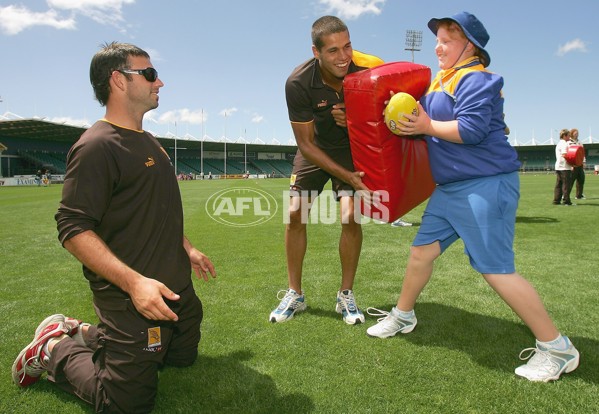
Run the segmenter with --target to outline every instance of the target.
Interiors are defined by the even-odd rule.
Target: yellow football
[[[398,129],[401,125],[397,122],[401,119],[403,122],[408,120],[402,115],[405,114],[418,115],[417,102],[409,93],[399,92],[392,96],[384,111],[384,121],[389,130],[396,135],[401,135],[401,133]]]

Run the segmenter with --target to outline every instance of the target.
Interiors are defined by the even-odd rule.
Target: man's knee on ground
[[[136,390],[132,388],[124,390],[117,395],[108,396],[104,402],[102,407],[96,407],[98,411],[109,413],[150,413],[154,408],[157,391],[156,386],[153,390],[145,388]]]
[[[179,351],[175,353],[169,353],[165,360],[165,365],[169,366],[178,367],[187,367],[193,365],[197,359],[198,352],[196,348],[196,350],[187,352],[181,352]]]

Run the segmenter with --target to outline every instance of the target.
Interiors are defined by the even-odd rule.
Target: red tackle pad
[[[395,135],[385,126],[383,113],[386,101],[390,100],[390,91],[410,93],[417,101],[426,91],[431,81],[431,70],[427,66],[406,62],[391,62],[369,69],[347,75],[343,85],[350,144],[354,165],[357,171],[364,171],[363,183],[370,189],[381,192],[382,198],[380,205],[370,208],[362,203],[361,210],[363,215],[383,221],[392,222],[423,202],[431,195],[435,185],[430,169],[426,142],[422,139],[417,139]]]
[[[580,167],[578,166],[583,166],[585,156],[583,147],[579,145],[570,145],[565,156],[566,160],[570,165]]]

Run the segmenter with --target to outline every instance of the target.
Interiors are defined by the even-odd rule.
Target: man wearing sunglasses
[[[106,108],[105,117],[86,131],[68,153],[63,197],[56,215],[59,238],[64,247],[83,264],[83,272],[90,285],[99,325],[91,325],[60,314],[48,316],[38,327],[32,342],[20,352],[12,368],[13,381],[23,387],[34,384],[46,370],[50,381],[94,406],[97,412],[148,412],[152,410],[157,391],[158,371],[163,365],[188,366],[196,360],[203,312],[202,305],[192,286],[191,269],[205,280],[216,275],[212,262],[184,237],[182,204],[174,169],[166,152],[154,137],[142,129],[143,114],[158,106],[160,88],[164,86],[145,51],[132,45],[113,42],[104,46],[91,60],[90,78],[97,100]]]

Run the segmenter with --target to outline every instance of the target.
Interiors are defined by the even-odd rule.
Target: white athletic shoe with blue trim
[[[415,316],[411,319],[403,319],[391,312],[387,312],[370,306],[367,310],[367,314],[374,316],[380,316],[376,324],[367,329],[367,335],[371,337],[387,338],[394,336],[398,333],[402,333],[404,334],[412,332],[417,324],[417,320]]]
[[[356,304],[354,294],[352,290],[345,290],[337,292],[336,312],[342,314],[344,322],[348,324],[354,325],[355,324],[364,323],[365,319],[363,314]]]
[[[515,371],[516,375],[527,379],[531,381],[542,382],[546,382],[559,379],[561,373],[569,373],[575,370],[579,364],[579,353],[567,337],[563,336],[568,344],[567,350],[559,350],[546,348],[537,343],[537,347],[524,349],[519,356],[521,360],[530,359],[527,363],[518,367]]]
[[[270,313],[269,320],[271,323],[284,322],[292,319],[295,313],[306,309],[306,305],[303,292],[299,294],[293,289],[289,288],[288,290],[280,290],[277,295],[277,298],[281,300],[281,301],[278,307]],[[284,293],[284,297],[280,297],[281,293]]]
[[[396,227],[409,227],[413,225],[414,224],[405,221],[401,218],[400,218],[395,221],[391,223],[391,226]]]

